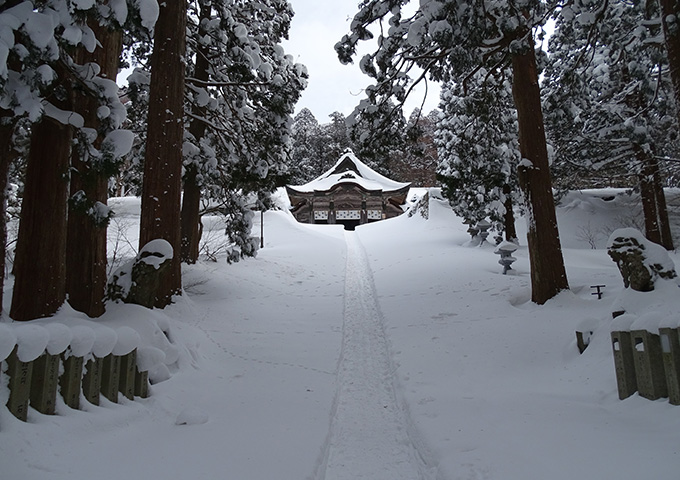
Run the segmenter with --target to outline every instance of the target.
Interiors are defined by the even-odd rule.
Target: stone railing
[[[6,406],[20,420],[26,421],[29,414],[29,406],[42,414],[56,415],[57,394],[60,394],[67,406],[76,409],[80,408],[81,397],[95,405],[100,405],[100,395],[115,403],[119,402],[119,392],[132,401],[135,396],[144,398],[149,395],[148,369],[152,361],[142,345],[139,334],[130,327],[111,328],[102,326],[68,326],[57,323],[48,323],[40,325],[0,325],[0,374],[9,377],[1,383],[9,386],[9,397]]]

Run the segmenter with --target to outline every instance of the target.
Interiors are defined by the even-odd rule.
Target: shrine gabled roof
[[[304,185],[288,187],[299,193],[310,193],[316,191],[327,191],[339,184],[346,183],[354,183],[369,191],[385,191],[383,192],[396,191],[410,187],[410,183],[397,182],[386,177],[373,170],[357,158],[349,149],[341,157],[332,168],[320,176]]]

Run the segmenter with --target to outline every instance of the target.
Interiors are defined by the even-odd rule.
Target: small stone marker
[[[124,354],[120,359],[119,391],[127,398],[134,401],[135,387],[136,361],[136,349],[125,355]]]
[[[589,344],[593,331],[582,332],[580,331],[576,331],[576,335],[577,345],[580,355],[585,351]]]
[[[630,332],[626,331],[612,331],[611,336],[617,382],[619,397],[622,400],[627,398],[637,391],[637,384],[633,354],[633,350]]]
[[[661,348],[668,392],[669,402],[674,405],[680,405],[680,329],[674,328],[659,328]]]
[[[102,372],[102,359],[94,357],[88,361],[85,368],[85,372],[82,379],[83,393],[87,401],[94,405],[99,405],[100,403],[101,380]]]
[[[121,357],[109,353],[102,361],[101,386],[101,393],[113,403],[117,403],[118,399]]]
[[[134,395],[143,398],[148,398],[149,394],[149,388],[148,371],[140,371],[136,369],[135,382],[135,390]]]
[[[31,380],[33,367],[33,362],[22,362],[18,359],[16,347],[7,359],[10,395],[7,406],[11,413],[20,420],[27,421],[28,408],[30,395]]]
[[[60,359],[59,355],[51,355],[46,352],[34,361],[31,383],[30,403],[33,408],[42,413],[48,415],[54,415],[56,412],[56,397],[59,373],[59,369]]]
[[[633,330],[631,333],[635,370],[639,395],[645,398],[652,400],[668,396],[666,381],[663,365],[663,359],[661,353],[661,345],[659,335],[653,334],[645,330]]]
[[[59,378],[60,393],[67,406],[74,409],[79,409],[80,405],[80,401],[81,379],[83,375],[84,358],[71,355],[67,359],[66,354],[62,354],[62,363],[65,370]]]

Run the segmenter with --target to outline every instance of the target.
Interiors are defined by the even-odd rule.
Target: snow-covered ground
[[[429,220],[416,213],[346,231],[339,226],[303,226],[282,210],[264,214],[265,248],[254,258],[232,265],[207,261],[183,269],[185,292],[169,309],[151,311],[131,305],[109,305],[105,317],[93,323],[67,308],[48,321],[74,325],[133,326],[144,340],[165,352],[165,363],[154,372],[150,398],[91,406],[83,400],[81,411],[70,410],[60,399],[56,417],[30,411],[28,424],[17,420],[0,406],[0,476],[1,480],[148,479],[310,480],[339,479],[448,480],[607,479],[676,478],[680,469],[680,407],[635,396],[619,401],[609,337],[612,306],[624,292],[619,273],[603,248],[612,229],[640,223],[639,209],[630,197],[611,190],[569,193],[557,211],[571,289],[541,307],[531,303],[526,245],[519,247],[512,273],[504,276],[493,246],[471,247],[465,227],[442,200],[431,198]],[[135,241],[139,203],[134,199],[114,199],[111,203],[119,215],[109,240],[119,259]],[[627,303],[634,316],[653,311],[671,319],[679,314],[680,300],[674,283],[649,294],[639,294]],[[585,320],[596,327],[589,348],[579,356],[574,331]],[[221,229],[218,219],[206,219],[206,234],[216,239]],[[7,401],[6,375],[0,376],[0,401]],[[606,284],[601,301],[592,294],[594,284]],[[12,330],[17,326],[5,319],[2,326]]]

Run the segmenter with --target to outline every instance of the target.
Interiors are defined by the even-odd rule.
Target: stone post
[[[663,365],[663,359],[661,353],[661,345],[659,335],[653,334],[645,330],[634,330],[630,332],[633,345],[633,350],[635,369],[639,395],[645,398],[652,400],[668,396],[668,393]]]
[[[118,398],[120,375],[121,357],[110,354],[102,360],[101,387],[101,393],[113,403],[118,403]]]
[[[680,405],[680,329],[674,328],[659,328],[661,347],[665,375],[668,392],[669,402],[674,405]]]
[[[100,403],[101,380],[102,374],[102,359],[93,356],[93,358],[87,361],[82,381],[83,393],[87,401],[94,405],[99,405]]]
[[[581,355],[585,351],[589,344],[593,331],[588,331],[584,332],[580,331],[576,331],[576,335],[577,347]]]
[[[30,403],[33,408],[42,413],[48,415],[54,415],[56,412],[56,397],[59,373],[60,358],[59,355],[52,355],[46,352],[33,362],[33,372],[31,382]]]
[[[74,409],[79,409],[80,403],[81,380],[83,373],[84,358],[71,355],[67,357],[65,352],[62,356],[62,362],[64,370],[59,379],[60,392],[63,399],[67,406]]]
[[[127,398],[134,401],[135,387],[136,361],[136,349],[125,355],[120,357],[119,391]]]
[[[17,349],[16,347],[7,359],[9,383],[10,394],[7,406],[11,413],[20,420],[26,421],[27,419],[30,394],[31,380],[33,368],[33,362],[24,362],[20,361],[17,355]]]
[[[136,370],[135,379],[135,390],[134,395],[143,398],[148,398],[149,394],[149,388],[148,371],[144,371],[140,372],[137,368]]]
[[[636,378],[632,343],[630,332],[626,331],[612,331],[611,336],[617,382],[619,397],[622,400],[630,396],[637,391],[637,382]]]

